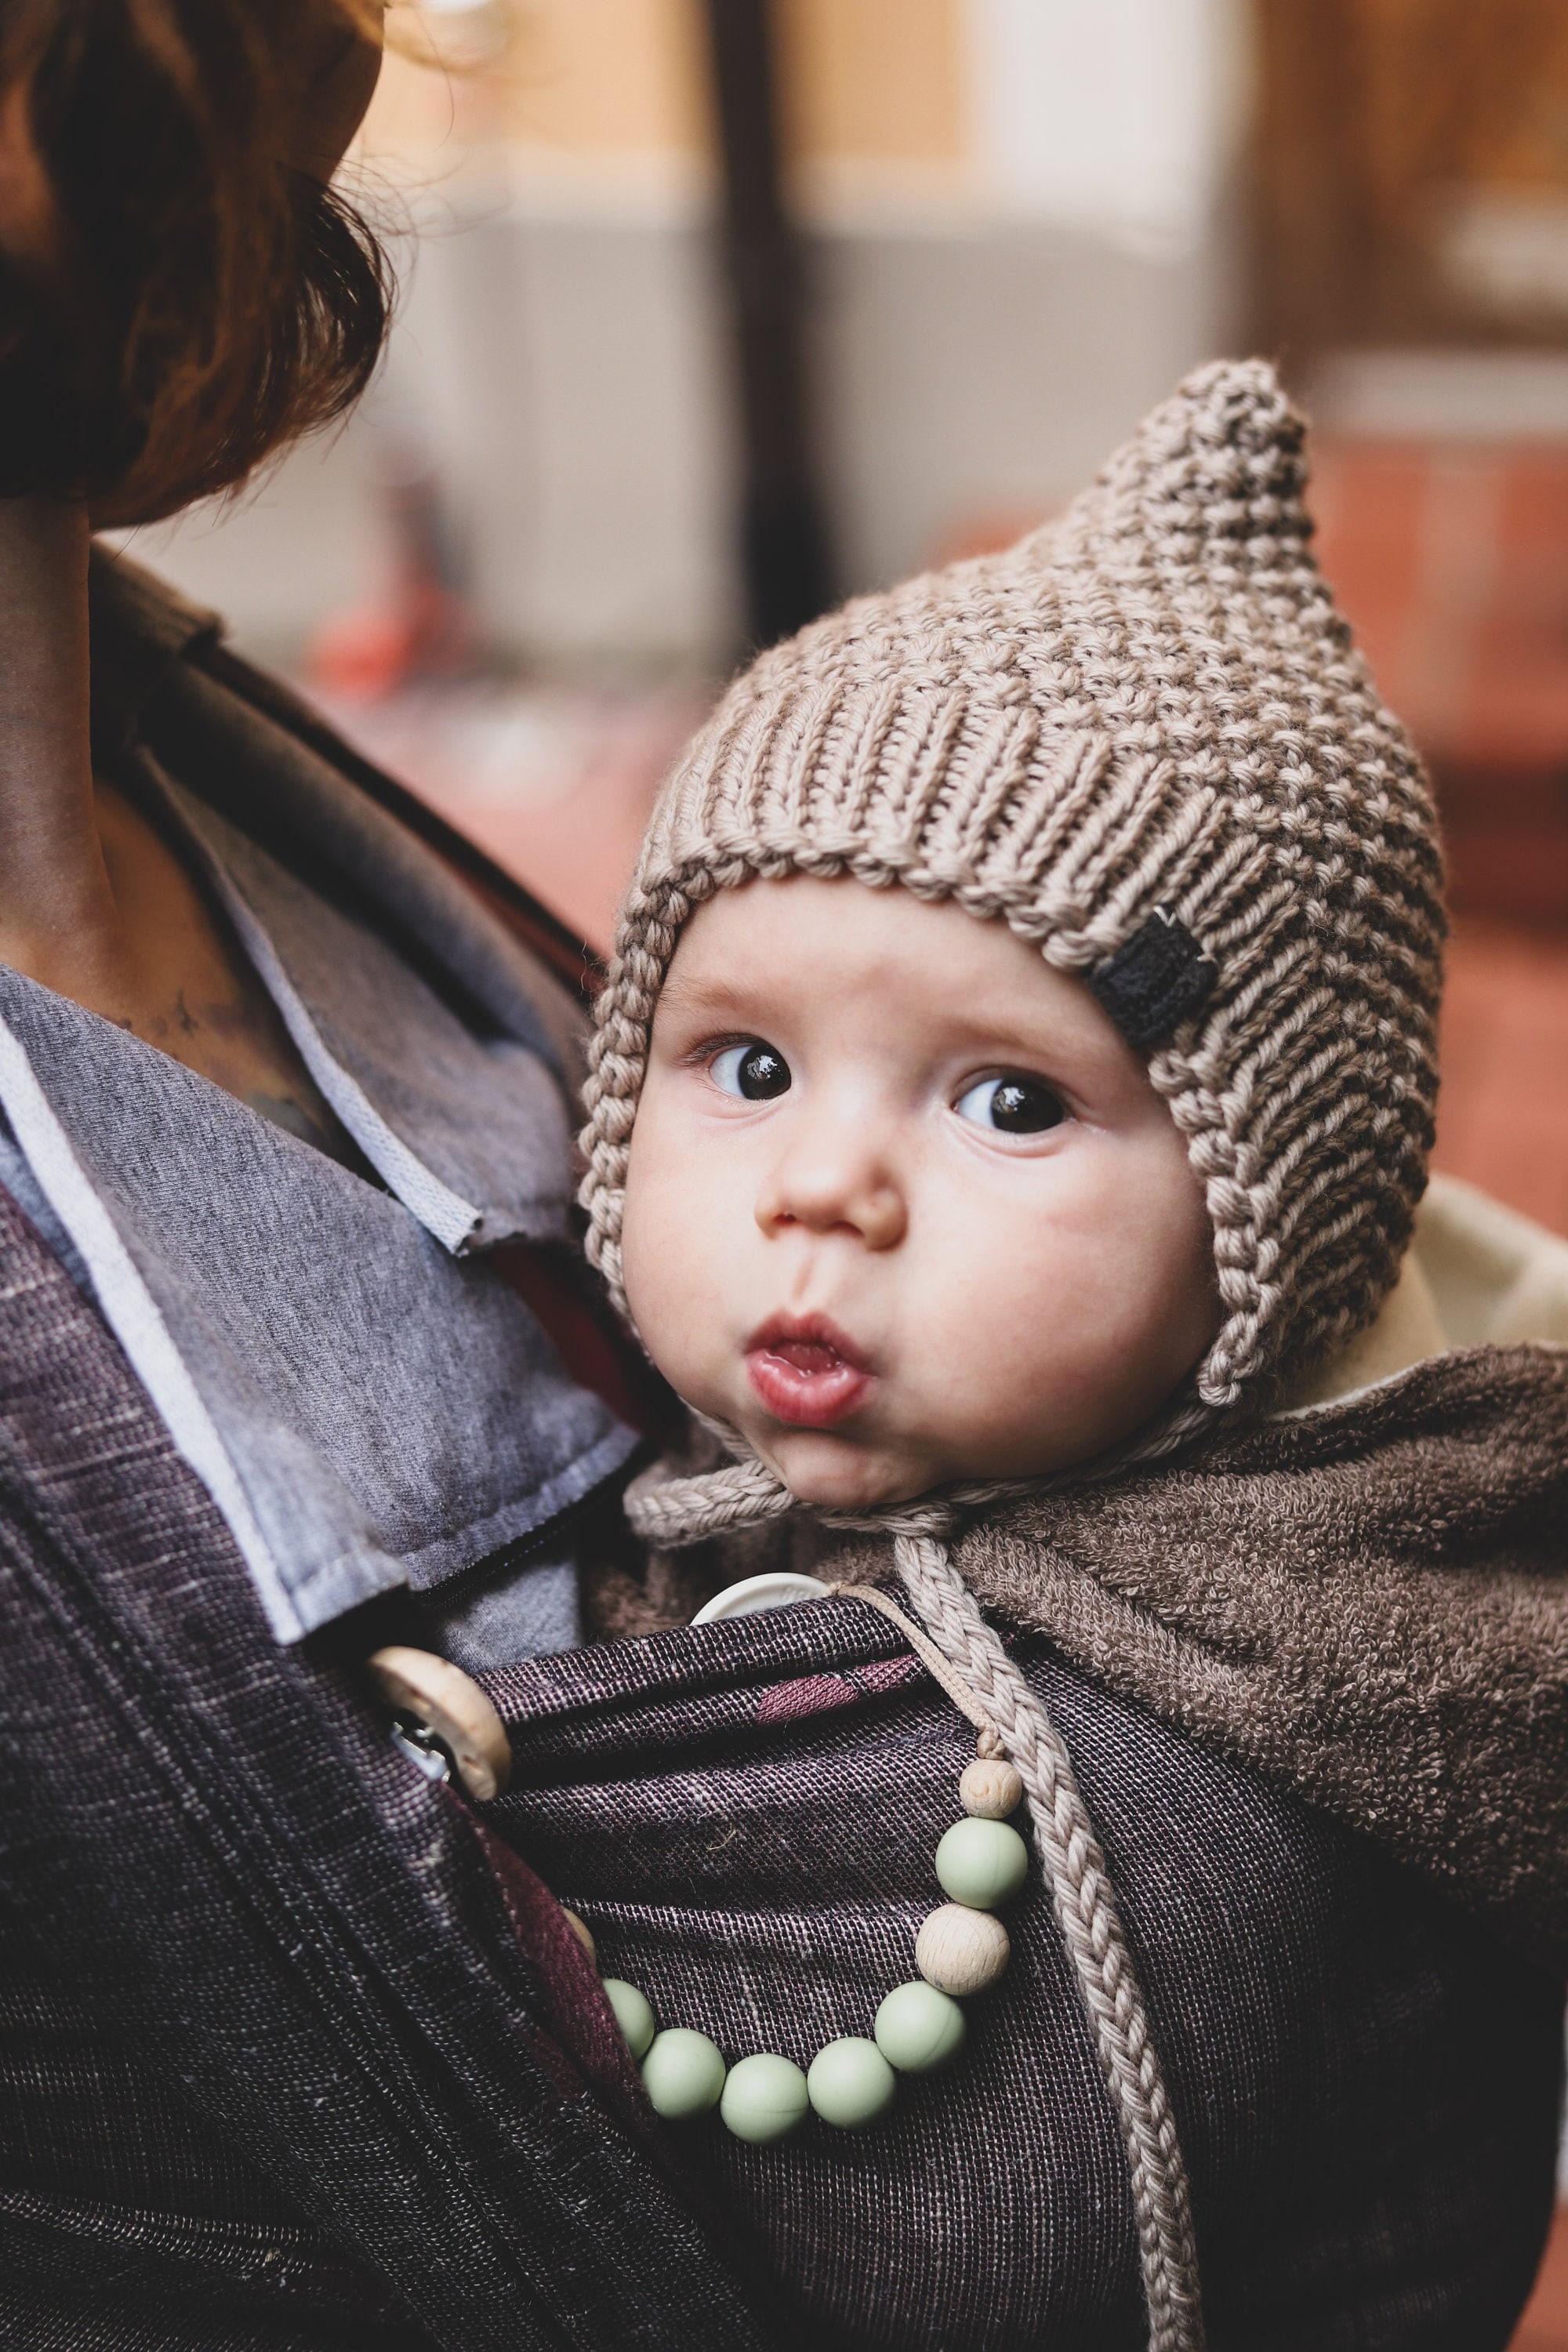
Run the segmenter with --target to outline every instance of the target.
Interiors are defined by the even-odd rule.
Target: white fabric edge
[[[1452,1339],[1445,1330],[1443,1283],[1429,1279],[1428,1261],[1436,1234],[1459,1236],[1486,1265],[1492,1307],[1505,1310],[1531,1272],[1550,1274],[1560,1297],[1568,1297],[1568,1241],[1473,1185],[1436,1171],[1416,1216],[1415,1234],[1396,1284],[1373,1324],[1309,1384],[1313,1391],[1304,1402],[1282,1408],[1268,1418],[1279,1422],[1302,1421],[1352,1404],[1393,1385],[1416,1366],[1469,1344],[1527,1344],[1552,1355],[1568,1351],[1568,1343],[1546,1330],[1488,1329],[1466,1339]],[[1377,1364],[1375,1377],[1356,1374]]]
[[[166,1325],[102,1202],[92,1189],[15,1032],[0,1018],[0,1102],[37,1180],[89,1269],[101,1311],[182,1455],[207,1490],[244,1556],[274,1637],[282,1644],[297,1641],[308,1631],[253,1511],[242,1482]]]

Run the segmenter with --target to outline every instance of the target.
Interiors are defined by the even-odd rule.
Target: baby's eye
[[[766,1100],[780,1096],[790,1088],[791,1074],[787,1063],[774,1049],[762,1041],[752,1040],[722,1050],[709,1066],[713,1081],[725,1094],[749,1100]]]
[[[1023,1074],[1013,1073],[987,1077],[968,1088],[954,1106],[957,1115],[976,1125],[1009,1134],[1035,1134],[1050,1129],[1067,1119],[1068,1111],[1058,1095],[1041,1080]]]

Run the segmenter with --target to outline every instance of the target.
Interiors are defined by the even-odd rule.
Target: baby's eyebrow
[[[722,1012],[729,1014],[756,1003],[760,993],[753,985],[719,974],[696,976],[677,969],[667,979],[660,992],[660,1004],[684,1019]]]

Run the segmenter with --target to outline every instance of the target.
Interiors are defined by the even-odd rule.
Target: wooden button
[[[505,1728],[492,1702],[472,1679],[444,1658],[405,1645],[391,1645],[376,1651],[367,1661],[369,1672],[388,1705],[415,1717],[449,1751],[465,1789],[477,1801],[489,1801],[507,1786],[513,1763]]]
[[[596,1942],[585,1921],[570,1906],[563,1905],[562,1908],[565,1918],[592,1964],[597,1968]]]

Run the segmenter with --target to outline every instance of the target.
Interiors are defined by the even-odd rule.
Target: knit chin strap
[[[1203,2352],[1204,2330],[1186,2171],[1143,2000],[1122,1928],[1114,1890],[1066,1748],[1048,1715],[953,1565],[946,1547],[961,1505],[992,1499],[1000,1489],[961,1489],[951,1501],[916,1502],[871,1517],[822,1512],[824,1525],[888,1534],[902,1584],[955,1681],[979,1705],[1026,1784],[1035,1844],[1048,1879],[1056,1919],[1074,1967],[1124,2145],[1137,2222],[1151,2352]],[[704,1475],[671,1479],[656,1467],[628,1487],[626,1511],[634,1529],[656,1549],[672,1549],[784,1516],[797,1506],[778,1477],[754,1456]]]

